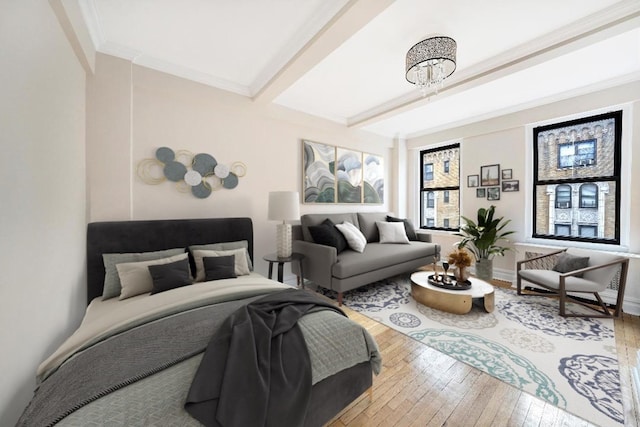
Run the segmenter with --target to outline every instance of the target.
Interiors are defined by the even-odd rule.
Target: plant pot
[[[493,276],[493,263],[492,259],[481,258],[480,260],[476,261],[475,266],[475,275],[480,279],[488,282],[492,280]]]

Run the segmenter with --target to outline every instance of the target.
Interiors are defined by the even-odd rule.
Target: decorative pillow
[[[308,228],[313,238],[314,242],[323,245],[331,246],[337,249],[338,254],[347,248],[348,244],[344,236],[335,226],[332,220],[327,217],[320,225],[310,226]]]
[[[557,261],[552,270],[562,273],[566,273],[588,267],[589,257],[580,257],[576,256],[566,253],[562,253],[558,255]],[[573,276],[576,277],[583,277],[583,273]]]
[[[335,226],[344,236],[350,248],[358,252],[362,253],[366,247],[367,241],[365,237],[359,229],[354,225],[346,221],[340,224],[336,224]]]
[[[389,222],[402,222],[404,226],[406,235],[409,241],[417,241],[418,239],[417,235],[415,231],[415,228],[411,220],[407,219],[398,218],[390,216],[387,216],[386,219]]]
[[[204,257],[203,262],[205,273],[205,280],[209,281],[232,278],[236,278],[237,276],[235,272],[235,255],[230,255],[228,256]]]
[[[247,263],[250,271],[253,271],[254,267],[250,256],[248,250],[248,240],[240,240],[242,241],[226,242],[215,243],[209,244],[197,245],[193,245],[189,246],[189,250],[192,251],[197,249],[212,250],[220,251],[221,250],[229,250],[242,248],[246,249],[246,253]]]
[[[210,257],[234,255],[235,257],[235,274],[238,276],[251,274],[247,262],[246,249],[240,248],[241,249],[223,250],[218,251],[214,250],[207,250],[197,249],[192,251],[196,268],[196,282],[203,281],[205,278],[205,271],[203,261],[203,257]]]
[[[121,300],[137,295],[153,291],[153,280],[150,272],[148,268],[151,265],[167,264],[185,259],[188,260],[188,253],[183,253],[171,257],[153,260],[127,263],[121,263],[116,265],[122,288],[119,298]]]
[[[164,258],[180,254],[185,253],[185,248],[170,249],[152,252],[136,253],[113,253],[103,254],[103,259],[105,270],[105,276],[103,288],[103,300],[109,299],[119,296],[121,292],[121,285],[119,276],[116,268],[116,264],[123,263],[144,261]]]
[[[409,244],[409,240],[406,234],[404,225],[400,222],[386,222],[378,221],[377,224],[379,231],[380,239],[380,243],[398,243]]]
[[[187,258],[167,264],[151,265],[148,266],[149,271],[152,278],[152,295],[158,293],[185,286],[192,284],[189,262],[188,258]]]

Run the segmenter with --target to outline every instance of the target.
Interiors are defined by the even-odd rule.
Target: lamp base
[[[290,224],[283,223],[277,225],[277,256],[280,258],[287,258],[291,257],[292,253],[292,228]]]

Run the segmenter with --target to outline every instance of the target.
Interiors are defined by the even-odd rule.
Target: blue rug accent
[[[495,288],[495,311],[487,314],[480,305],[474,305],[470,313],[462,315],[451,314],[430,308],[416,302],[411,296],[409,275],[401,275],[344,293],[344,305],[405,334],[437,350],[597,425],[606,426],[622,425],[624,421],[623,408],[613,323],[613,319],[585,318],[564,318],[558,315],[558,301],[550,297],[519,296],[511,289]],[[566,309],[578,313],[590,313],[583,306],[569,303]],[[333,291],[319,290],[326,295],[335,299]]]

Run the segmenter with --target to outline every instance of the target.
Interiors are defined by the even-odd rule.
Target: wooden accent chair
[[[517,295],[534,295],[559,296],[559,315],[566,317],[617,317],[621,315],[629,263],[628,258],[606,253],[572,248],[568,248],[517,262]],[[604,291],[615,277],[620,270],[619,284],[615,309],[613,315],[598,293]],[[570,299],[599,313],[594,315],[567,313],[565,309],[566,299]],[[522,268],[528,263],[554,256],[558,260],[552,269],[542,269],[536,268],[528,269]],[[552,292],[541,293],[537,292],[522,294],[522,283],[523,279]],[[589,305],[569,294],[586,293],[594,295],[600,307]]]

